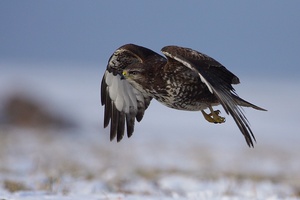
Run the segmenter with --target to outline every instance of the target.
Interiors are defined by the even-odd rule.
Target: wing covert
[[[231,84],[238,84],[240,80],[236,76],[229,71],[221,64],[212,58],[206,55],[191,49],[187,48],[180,47],[174,46],[167,46],[162,49],[162,51],[168,58],[168,60],[173,60],[172,62],[176,61],[180,64],[185,66],[192,70],[198,74],[202,82],[206,85],[210,92],[216,96],[226,112],[232,116],[240,130],[244,136],[248,146],[253,147],[253,143],[252,139],[256,141],[253,133],[250,128],[249,123],[243,112],[236,99],[237,95],[234,89]]]

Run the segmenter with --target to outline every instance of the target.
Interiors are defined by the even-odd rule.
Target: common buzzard
[[[126,44],[115,51],[110,58],[101,84],[101,103],[105,106],[104,117],[104,128],[110,124],[110,140],[116,138],[118,142],[123,138],[126,124],[128,138],[133,134],[135,119],[139,122],[142,120],[144,113],[153,98],[165,105],[171,108],[182,110],[195,111],[201,111],[206,120],[213,123],[224,123],[226,118],[219,116],[220,110],[213,110],[212,106],[222,105],[227,114],[231,115],[244,136],[249,147],[253,147],[253,141],[255,138],[251,130],[247,119],[243,113],[241,106],[246,107],[251,107],[258,110],[265,110],[238,97],[232,85],[239,83],[239,78],[225,68],[222,64],[210,57],[197,51],[187,48],[175,46],[167,46],[161,49],[166,58],[145,47],[132,44]],[[208,108],[210,111],[209,115],[203,110]]]

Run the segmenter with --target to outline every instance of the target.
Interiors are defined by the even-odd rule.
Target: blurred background
[[[296,198],[300,195],[300,171],[298,114],[300,110],[298,105],[300,94],[299,88],[300,16],[300,1],[190,1],[186,2],[162,1],[33,1],[11,1],[0,1],[0,183],[3,187],[0,192],[5,197],[28,197],[28,192],[50,192],[54,195],[93,194],[99,192],[117,194],[157,195],[161,197],[196,197],[220,195],[255,198],[264,198],[270,196]],[[130,140],[126,138],[120,143],[109,141],[109,129],[103,129],[103,108],[100,104],[100,83],[110,56],[119,46],[132,43],[147,47],[157,52],[164,46],[177,45],[192,48],[215,58],[240,78],[241,84],[236,86],[237,93],[243,98],[268,110],[268,113],[245,108],[245,112],[257,140],[254,149],[249,149],[231,117],[227,115],[225,124],[217,125],[207,123],[199,112],[185,112],[168,109],[153,100],[142,122],[136,124],[135,132]],[[242,184],[243,190],[234,189]],[[207,181],[213,185],[207,188]]]

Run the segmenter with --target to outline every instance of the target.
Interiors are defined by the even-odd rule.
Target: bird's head
[[[136,88],[140,90],[144,90],[144,89],[148,88],[149,83],[149,79],[151,79],[151,74],[149,77],[149,71],[147,67],[140,64],[134,64],[136,65],[131,65],[125,68],[122,73],[123,77],[132,85]]]
[[[140,83],[141,81],[145,81],[146,75],[145,77],[146,70],[143,66],[137,65],[131,65],[124,69],[122,73],[123,77],[130,82],[135,82]]]

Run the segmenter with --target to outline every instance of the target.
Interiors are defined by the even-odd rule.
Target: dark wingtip
[[[247,144],[249,148],[254,148],[254,144],[251,138],[247,140],[246,138],[246,140]],[[256,142],[255,138],[253,138],[255,143],[256,143]]]
[[[111,141],[116,137],[117,133],[118,129],[117,131],[119,120],[119,113],[117,109],[116,108],[112,102],[111,106],[112,108],[110,129],[110,139]]]
[[[118,134],[117,135],[117,141],[118,143],[122,140],[123,136]]]
[[[256,139],[253,133],[248,124],[245,124],[244,127],[239,127],[243,134],[245,138],[247,144],[250,148],[254,148],[254,141],[256,144]],[[246,118],[245,120],[247,120]]]
[[[117,130],[117,142],[121,141],[124,135],[125,125],[125,114],[122,112],[118,111],[119,113],[118,125]]]
[[[132,135],[134,131],[135,119],[134,115],[132,115],[129,113],[130,114],[126,114],[126,122],[127,132],[127,136],[129,139]]]
[[[107,83],[106,85],[105,79],[105,75],[104,75],[101,82],[101,88],[100,92],[101,98],[100,97],[101,101],[101,102],[102,107],[105,103],[107,94],[106,93]]]
[[[113,141],[116,136],[116,133],[112,131],[112,130],[111,128],[110,135],[110,141]]]

